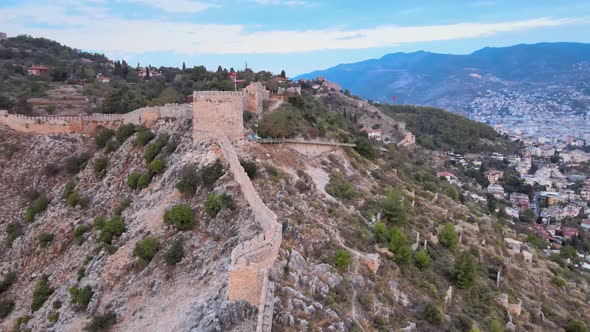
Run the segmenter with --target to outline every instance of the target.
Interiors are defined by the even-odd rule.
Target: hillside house
[[[577,237],[579,233],[578,234],[578,229],[574,227],[570,227],[564,226],[560,228],[564,238],[569,240],[570,239],[573,237]]]
[[[514,207],[520,209],[529,209],[530,207],[530,201],[528,195],[520,193],[512,193],[510,196],[510,201],[513,206]]]
[[[505,194],[504,189],[502,186],[498,185],[492,185],[487,187],[487,192],[491,194],[496,198],[499,199],[503,199]]]
[[[503,175],[504,174],[500,171],[496,170],[491,170],[484,173],[490,184],[495,184]]]
[[[151,76],[149,77],[156,77],[161,76],[161,73],[158,71],[154,69],[150,69],[149,75]],[[143,68],[138,70],[138,76],[141,78],[145,78],[147,74],[147,71]]]
[[[381,141],[382,139],[382,130],[380,129],[370,129],[364,128],[360,131],[366,133],[369,139],[377,141]]]
[[[98,81],[102,83],[108,83],[110,82],[110,78],[99,73],[96,78],[97,80]]]
[[[44,66],[33,66],[28,69],[28,74],[34,76],[46,77],[49,76],[49,68],[48,68]]]

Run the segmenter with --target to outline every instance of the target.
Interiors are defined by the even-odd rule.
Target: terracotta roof
[[[32,70],[48,70],[48,68],[44,66],[33,66],[28,69]]]

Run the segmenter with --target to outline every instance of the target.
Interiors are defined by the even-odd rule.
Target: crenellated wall
[[[228,278],[228,296],[230,301],[244,300],[253,305],[258,306],[259,312],[256,332],[271,331],[274,306],[274,284],[268,280],[268,272],[276,260],[282,240],[282,225],[278,223],[276,214],[265,205],[240,163],[238,156],[229,139],[221,129],[218,133],[219,143],[235,180],[240,186],[241,190],[253,213],[256,220],[262,228],[262,233],[251,239],[241,243],[232,250]]]
[[[4,110],[0,110],[0,124],[5,125],[14,130],[21,132],[40,134],[49,134],[70,133],[91,134],[95,132],[98,126],[109,127],[115,127],[121,124],[131,123],[149,126],[153,125],[158,119],[167,118],[189,118],[193,115],[190,111],[190,106],[185,104],[170,104],[163,106],[142,108],[125,114],[95,114],[87,116],[51,116],[33,117],[16,114],[10,114]]]

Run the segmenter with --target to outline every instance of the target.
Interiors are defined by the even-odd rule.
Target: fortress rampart
[[[95,132],[99,126],[108,127],[115,127],[121,124],[131,123],[149,126],[153,125],[158,119],[167,118],[191,118],[190,105],[180,104],[170,104],[163,106],[142,108],[125,114],[96,114],[85,116],[51,116],[33,117],[16,114],[10,114],[6,111],[0,110],[0,124],[5,125],[14,130],[21,132],[41,134],[51,134],[70,133],[91,134]]]
[[[277,222],[277,216],[265,205],[240,163],[237,154],[228,138],[223,131],[218,131],[218,139],[222,150],[236,181],[239,185],[244,196],[251,208],[255,219],[261,225],[262,233],[251,239],[241,243],[232,250],[228,278],[228,296],[230,301],[244,300],[258,307],[259,311],[257,323],[257,331],[271,331],[274,306],[274,284],[268,280],[268,272],[276,260],[282,240],[282,225]]]

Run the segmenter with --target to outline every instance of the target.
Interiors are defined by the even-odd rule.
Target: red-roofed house
[[[565,239],[570,239],[575,236],[576,238],[578,235],[578,229],[574,227],[570,227],[564,226],[561,228],[561,232],[562,232]]]
[[[28,74],[34,76],[47,76],[49,75],[48,68],[44,66],[33,66],[28,69]]]
[[[441,172],[437,172],[437,177],[440,178],[444,178],[448,181],[450,182],[452,180],[456,180],[457,178],[454,174],[447,171],[439,171]]]

